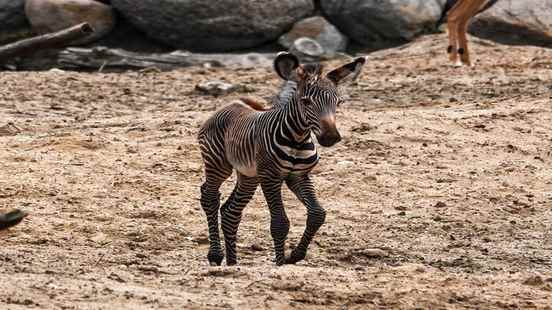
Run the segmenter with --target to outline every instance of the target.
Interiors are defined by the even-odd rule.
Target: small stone
[[[360,255],[370,258],[376,258],[387,257],[388,255],[389,254],[385,251],[381,249],[373,248],[375,249],[365,249],[359,252]]]
[[[257,244],[252,244],[251,246],[251,250],[256,251],[264,251],[264,249],[261,245]]]
[[[53,68],[47,71],[50,73],[63,74],[67,72],[63,70],[58,68]]]
[[[159,268],[155,266],[145,265],[141,265],[143,266],[138,266],[137,269],[141,271],[146,272],[159,273]]]
[[[377,128],[367,123],[361,123],[361,124],[352,128],[351,131],[356,132],[362,133],[365,132],[370,131],[374,129],[376,129]]]
[[[11,122],[9,122],[5,125],[0,127],[0,136],[14,136],[21,132],[23,130]]]
[[[420,264],[407,264],[399,266],[398,266],[394,268],[395,270],[400,271],[408,272],[409,273],[414,272],[419,273],[423,273],[426,271],[426,267],[424,265]]]
[[[125,283],[127,281],[125,280],[119,275],[115,273],[111,273],[108,277],[110,279],[121,283]]]
[[[94,242],[99,244],[103,244],[109,242],[107,241],[107,237],[103,232],[102,234],[101,232],[97,234],[93,237],[89,239]]]
[[[212,80],[214,81],[209,81],[197,84],[195,88],[198,91],[208,95],[217,96],[225,95],[235,91],[239,88],[236,85],[217,80]]]
[[[440,201],[438,202],[433,206],[436,208],[446,208],[447,206],[444,202]]]
[[[539,286],[544,284],[544,281],[542,277],[538,275],[535,275],[531,276],[524,281],[523,284],[531,286]]]
[[[341,167],[348,166],[353,166],[355,162],[347,160],[342,160],[344,161],[340,161],[336,164],[339,166],[343,166]]]
[[[275,282],[271,284],[272,288],[276,290],[291,291],[297,291],[301,289],[304,285],[304,282],[300,281],[299,281],[280,280],[282,281],[275,281]]]
[[[208,237],[204,236],[200,236],[195,238],[192,240],[198,244],[202,245],[203,244],[209,244],[209,240]]]

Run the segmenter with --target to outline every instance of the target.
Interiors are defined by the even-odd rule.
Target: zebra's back
[[[258,143],[256,143],[260,134],[256,124],[259,116],[262,112],[257,111],[241,101],[236,101],[223,108],[218,111],[204,123],[199,132],[198,139],[204,159],[209,162],[219,161],[226,162],[241,173],[247,176],[256,176],[256,164],[255,157]]]

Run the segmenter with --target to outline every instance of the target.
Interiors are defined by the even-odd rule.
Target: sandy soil
[[[270,308],[355,309],[378,308],[552,308],[552,50],[532,47],[509,47],[473,39],[477,68],[453,68],[447,65],[444,35],[423,38],[411,45],[372,54],[358,83],[348,88],[349,100],[339,111],[338,122],[344,140],[333,148],[321,150],[322,160],[314,175],[320,199],[328,210],[327,221],[311,247],[306,261],[294,266],[274,267],[267,207],[259,190],[245,212],[239,234],[239,267],[207,267],[207,224],[198,200],[203,170],[195,137],[198,127],[215,109],[242,95],[270,98],[280,83],[270,68],[242,70],[192,68],[170,72],[81,73],[63,71],[0,73],[0,208],[20,207],[31,213],[23,223],[0,237],[0,309],[167,309]],[[194,91],[197,82],[221,79],[244,85],[238,92],[216,98]],[[289,243],[296,243],[306,220],[304,207],[286,190],[285,201],[292,226]],[[232,181],[224,185],[225,196],[232,189]]]

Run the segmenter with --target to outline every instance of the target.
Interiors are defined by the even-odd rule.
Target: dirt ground
[[[372,53],[358,82],[347,89],[349,100],[340,108],[337,119],[344,140],[333,148],[321,149],[322,159],[313,176],[320,199],[328,212],[327,221],[311,246],[306,260],[294,266],[275,267],[269,228],[269,214],[260,190],[247,208],[239,231],[239,267],[209,267],[207,261],[207,225],[198,201],[203,172],[195,135],[201,123],[216,109],[236,98],[249,95],[269,99],[280,83],[270,68],[232,70],[228,69],[191,68],[167,72],[86,73],[58,72],[0,72],[0,209],[19,207],[31,214],[22,224],[0,236],[0,309],[260,309],[264,308],[333,309],[404,308],[435,309],[552,308],[552,50],[533,47],[509,47],[472,38],[476,68],[453,68],[447,63],[445,35],[424,37],[405,47]],[[288,246],[295,244],[303,231],[306,215],[304,207],[286,189],[285,202],[292,225]],[[239,91],[217,98],[193,90],[197,83],[220,78],[243,86]],[[228,194],[234,183],[224,184],[224,195]]]

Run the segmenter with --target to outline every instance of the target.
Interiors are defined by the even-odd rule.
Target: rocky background
[[[307,57],[330,58],[339,53],[354,50],[371,51],[400,45],[413,40],[420,35],[440,31],[434,27],[446,0],[278,0],[226,0],[222,1],[180,0],[0,0],[0,44],[11,42],[28,36],[56,31],[84,21],[89,22],[96,31],[93,35],[71,45],[104,46],[143,52],[164,52],[177,49],[198,52],[276,51],[286,48]],[[476,18],[470,28],[471,34],[504,43],[552,46],[552,0],[527,1],[501,0],[494,7]]]
[[[344,141],[331,148],[320,148],[322,159],[312,175],[320,201],[328,211],[326,222],[309,248],[307,260],[292,266],[274,267],[269,213],[260,188],[244,212],[238,235],[239,266],[209,268],[205,257],[208,249],[207,224],[198,199],[204,174],[196,138],[199,127],[215,110],[242,96],[270,100],[282,82],[271,68],[190,67],[167,71],[83,72],[78,71],[0,72],[0,208],[20,207],[30,214],[22,224],[0,236],[0,309],[106,309],[129,310],[172,309],[292,309],[310,310],[419,309],[549,309],[552,304],[552,81],[552,50],[540,47],[508,46],[472,37],[470,48],[480,61],[475,68],[446,66],[446,34],[426,35],[410,44],[372,53],[356,83],[344,90],[348,100],[338,109],[337,122]],[[283,198],[291,224],[288,246],[299,242],[306,220],[305,207],[284,187]],[[235,176],[223,185],[222,196],[228,197],[235,183]],[[342,64],[342,59],[325,62],[329,69]]]

